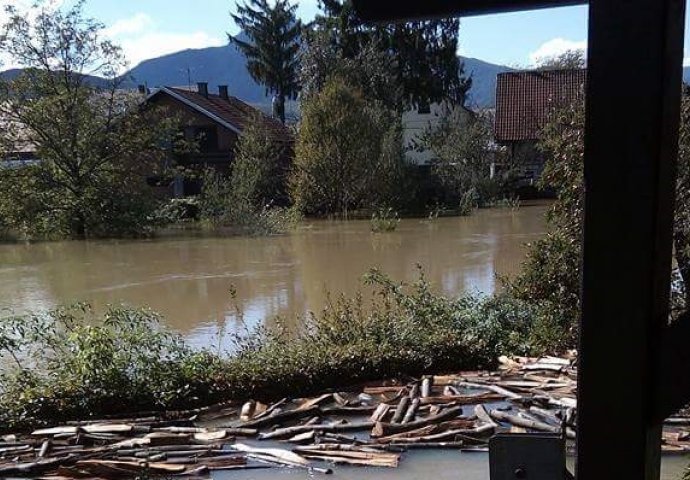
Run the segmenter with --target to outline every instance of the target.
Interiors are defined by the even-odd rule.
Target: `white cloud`
[[[586,50],[587,46],[587,41],[574,41],[561,38],[554,38],[544,43],[536,50],[529,54],[529,58],[531,65],[537,65],[541,60],[553,57],[558,56],[568,51],[577,50]]]
[[[683,60],[683,66],[686,67],[690,66],[690,57],[685,57]]]
[[[137,13],[132,17],[119,20],[105,30],[105,34],[111,37],[116,37],[121,35],[136,34],[141,32],[152,26],[154,22],[149,15],[142,13]]]
[[[185,49],[195,49],[225,45],[228,39],[211,36],[204,32],[186,33],[176,33],[156,32],[152,32],[130,37],[126,39],[118,40],[119,44],[122,48],[131,68],[145,60],[176,52]]]
[[[158,25],[148,14],[138,13],[131,17],[118,20],[105,30],[105,34],[117,44],[121,46],[130,67],[134,67],[145,60],[187,49],[196,49],[223,45],[227,43],[225,36],[214,36],[202,31],[179,33],[169,32],[159,29]]]

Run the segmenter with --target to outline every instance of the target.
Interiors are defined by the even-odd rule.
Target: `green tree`
[[[303,103],[299,138],[296,147],[296,155],[291,185],[293,201],[307,214],[337,214],[346,215],[352,209],[380,205],[391,200],[395,186],[399,181],[398,173],[403,169],[401,128],[399,116],[379,104],[368,102],[360,91],[349,86],[341,79],[336,77],[328,81],[321,92]]]
[[[7,19],[0,37],[0,48],[24,69],[17,79],[0,82],[0,115],[8,128],[0,130],[0,141],[10,152],[18,142],[35,145],[40,162],[29,167],[0,170],[0,214],[10,228],[34,237],[135,235],[147,231],[153,224],[153,211],[157,203],[145,179],[159,167],[167,153],[174,122],[162,119],[158,110],[140,108],[138,96],[121,91],[119,73],[126,65],[120,49],[102,37],[103,25],[83,15],[84,1],[80,1],[66,11],[39,6],[35,16],[24,16],[11,6],[6,9]],[[106,80],[96,81],[88,75],[98,75]]]
[[[581,69],[586,68],[586,59],[584,50],[569,50],[559,55],[539,58],[537,69],[542,70],[576,69]]]
[[[555,108],[541,135],[540,147],[546,156],[546,164],[540,182],[542,186],[556,189],[557,199],[548,214],[549,232],[546,237],[532,244],[528,254],[528,259],[521,273],[511,284],[512,293],[522,299],[537,303],[548,302],[559,310],[559,314],[564,324],[569,324],[574,335],[580,306],[581,254],[584,211],[584,136],[585,112],[583,98],[578,98],[571,105]],[[674,254],[677,271],[677,281],[672,281],[672,296],[674,300],[674,310],[685,309],[690,303],[688,288],[690,277],[690,96],[684,95],[682,102],[682,114],[680,128],[678,168],[676,187],[676,204],[674,222]]]
[[[323,14],[316,19],[315,28],[329,32],[331,42],[344,58],[356,58],[363,49],[373,44],[391,55],[394,61],[390,71],[402,89],[402,107],[406,108],[448,100],[458,103],[463,103],[467,92],[471,86],[471,80],[464,77],[462,60],[457,56],[460,24],[458,19],[450,19],[410,22],[374,26],[362,23],[355,15],[351,0],[321,0]]]
[[[549,230],[546,236],[530,245],[526,261],[520,274],[510,284],[510,292],[519,299],[538,304],[548,304],[557,312],[555,316],[563,328],[570,332],[570,345],[576,343],[577,325],[580,308],[580,273],[582,226],[584,210],[584,103],[582,98],[577,98],[570,105],[554,107],[549,119],[542,132],[539,147],[546,157],[545,166],[538,185],[542,188],[550,188],[556,191],[557,198],[547,215]]]
[[[277,0],[273,7],[267,0],[249,0],[243,4],[236,4],[237,14],[230,15],[248,38],[248,42],[237,37],[229,36],[230,41],[247,57],[247,69],[254,80],[266,87],[267,93],[275,94],[277,102],[276,108],[279,118],[285,123],[285,99],[296,99],[299,91],[298,77],[301,24],[295,13],[298,5],[291,5],[289,0]]]
[[[392,54],[384,49],[374,41],[370,41],[359,49],[356,55],[347,57],[332,41],[332,31],[313,30],[305,34],[305,45],[301,56],[300,83],[302,87],[301,94],[301,100],[306,101],[311,97],[318,94],[329,80],[334,77],[340,78],[350,86],[359,90],[370,101],[378,102],[391,109],[398,109],[402,104],[402,89],[393,73],[395,68],[395,60]]]
[[[683,294],[682,305],[686,308],[690,307],[690,87],[685,86],[681,109],[681,120],[679,142],[679,152],[676,189],[676,208],[674,228],[674,247],[677,266],[683,284],[680,289]]]
[[[285,205],[287,201],[286,185],[287,177],[287,167],[285,153],[285,147],[273,139],[269,130],[257,113],[246,126],[236,145],[231,180],[231,189],[234,203],[243,203],[260,208],[272,204]]]
[[[516,171],[504,162],[508,161],[499,149],[493,148],[492,118],[487,113],[472,113],[460,108],[446,108],[437,125],[427,129],[417,142],[421,148],[430,150],[434,154],[433,173],[443,188],[445,200],[454,208],[460,205],[479,206],[503,196],[510,196],[510,188],[515,176]],[[491,176],[492,163],[498,163],[503,169]]]

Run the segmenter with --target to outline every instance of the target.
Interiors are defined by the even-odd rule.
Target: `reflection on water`
[[[30,245],[0,245],[0,307],[21,311],[46,309],[61,303],[88,301],[98,308],[110,303],[146,305],[162,313],[170,326],[186,335],[196,344],[208,344],[210,335],[220,329],[233,332],[239,326],[228,291],[234,284],[239,304],[249,325],[271,320],[278,315],[285,317],[288,324],[294,326],[298,315],[323,308],[327,291],[349,295],[362,289],[361,276],[372,267],[378,267],[397,280],[414,280],[418,275],[416,264],[421,265],[436,288],[448,294],[467,292],[490,293],[497,288],[496,274],[514,274],[524,259],[524,243],[539,237],[545,230],[542,205],[517,210],[483,210],[468,218],[445,218],[429,221],[414,219],[403,220],[395,233],[371,234],[368,221],[336,222],[308,221],[295,234],[264,238],[174,238],[138,241],[59,242]]]

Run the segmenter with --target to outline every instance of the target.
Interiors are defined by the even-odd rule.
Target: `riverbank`
[[[577,357],[572,352],[565,357],[517,358],[501,357],[499,371],[473,371],[403,380],[369,382],[352,389],[322,391],[315,397],[286,399],[270,404],[253,401],[224,403],[191,411],[162,413],[142,412],[131,419],[122,414],[99,420],[81,421],[36,430],[28,434],[4,435],[0,449],[0,473],[5,475],[58,474],[68,479],[94,475],[105,478],[151,474],[155,475],[200,476],[230,471],[280,468],[307,472],[311,475],[339,472],[344,466],[410,470],[418,451],[442,451],[455,453],[453,470],[486,450],[489,438],[496,433],[550,432],[563,434],[567,441],[567,450],[572,453],[576,436],[576,395]],[[690,416],[677,416],[665,421],[662,450],[665,454],[686,455],[690,450]]]
[[[340,386],[382,378],[396,378],[463,369],[493,368],[499,355],[540,353],[563,346],[564,333],[539,308],[505,297],[471,297],[449,298],[433,292],[423,276],[410,286],[396,283],[375,270],[367,278],[377,293],[367,302],[361,297],[333,299],[328,309],[304,319],[301,331],[296,333],[277,326],[271,330],[259,327],[242,336],[229,335],[235,347],[230,355],[210,347],[196,350],[161,326],[159,316],[151,311],[111,308],[101,317],[82,305],[56,310],[49,314],[4,319],[0,333],[7,366],[0,377],[0,425],[7,429],[27,428],[62,421],[98,417],[126,411],[191,409],[210,403],[251,397],[266,402],[287,396],[305,395]]]

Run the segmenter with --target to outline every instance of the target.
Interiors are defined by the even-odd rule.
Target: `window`
[[[201,153],[211,153],[219,151],[217,127],[213,126],[205,126],[201,127],[193,126],[189,126],[184,128],[184,136],[186,140],[196,140],[198,143],[198,151]]]

